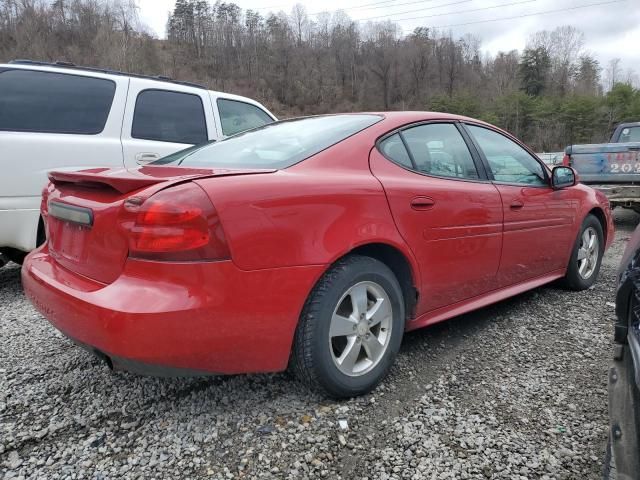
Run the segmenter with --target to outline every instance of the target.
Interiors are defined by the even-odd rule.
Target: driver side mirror
[[[556,166],[552,171],[551,185],[553,189],[560,189],[576,185],[577,183],[577,175],[573,168],[565,166]]]

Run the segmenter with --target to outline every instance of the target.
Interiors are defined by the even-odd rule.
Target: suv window
[[[546,179],[542,165],[520,146],[503,135],[489,129],[472,125],[466,125],[475,139],[487,160],[494,179],[499,182],[535,185],[547,185]]]
[[[408,128],[402,132],[417,171],[430,175],[463,179],[479,179],[477,169],[470,152],[462,136],[454,124],[448,123],[433,123]]]
[[[267,124],[275,122],[265,111],[253,105],[244,102],[233,100],[218,98],[217,103],[221,121],[223,134],[229,136],[254,128]]]
[[[197,95],[163,90],[145,90],[138,95],[135,108],[131,136],[133,138],[165,142],[188,144],[198,144],[206,142],[208,138],[205,114],[201,98]]]
[[[0,71],[0,130],[68,134],[98,134],[104,129],[115,93],[116,87],[115,82],[104,79],[57,73],[16,69]]]

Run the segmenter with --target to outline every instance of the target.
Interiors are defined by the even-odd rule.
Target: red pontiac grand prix
[[[380,114],[351,114],[311,117],[278,122],[214,143],[193,147],[137,169],[95,169],[78,172],[52,172],[43,196],[42,214],[46,223],[47,243],[29,255],[22,270],[24,288],[35,306],[61,332],[106,360],[114,368],[157,374],[227,374],[282,371],[290,365],[305,383],[333,397],[349,397],[370,391],[389,371],[405,331],[427,326],[559,279],[572,290],[586,289],[596,281],[603,253],[613,240],[614,228],[607,199],[597,191],[578,183],[574,170],[562,166],[550,171],[527,147],[506,132],[474,119],[438,113],[397,112]]]

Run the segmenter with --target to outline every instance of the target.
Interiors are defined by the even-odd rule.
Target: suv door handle
[[[140,152],[135,155],[135,159],[138,164],[141,165],[147,164],[160,158],[160,156],[158,153],[150,152]]]
[[[432,198],[428,197],[419,196],[412,199],[410,204],[412,209],[417,210],[427,210],[431,208],[435,205],[435,201]]]
[[[518,200],[515,200],[511,203],[510,208],[513,210],[519,210],[523,208],[524,204],[522,201]]]

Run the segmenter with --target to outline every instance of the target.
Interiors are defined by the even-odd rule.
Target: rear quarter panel
[[[417,274],[418,270],[413,257],[396,229],[382,186],[369,170],[368,155],[374,141],[370,137],[365,141],[354,137],[290,168],[269,174],[198,180],[199,184],[206,190],[219,214],[235,265],[242,269],[247,270],[303,265],[330,264],[357,246],[372,243],[383,243],[394,246],[404,253]]]

